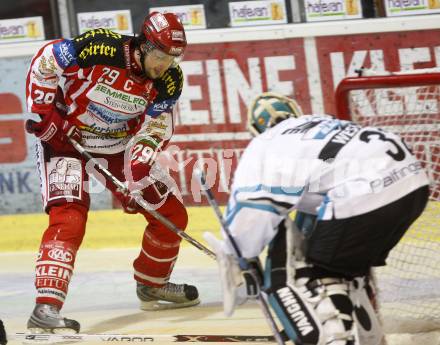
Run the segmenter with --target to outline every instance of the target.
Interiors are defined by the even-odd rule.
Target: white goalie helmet
[[[282,121],[290,117],[297,117],[303,115],[301,108],[296,101],[280,94],[272,92],[267,92],[261,94],[252,101],[248,109],[247,124],[247,129],[251,132],[252,136],[256,136],[264,132],[268,128],[270,128]]]

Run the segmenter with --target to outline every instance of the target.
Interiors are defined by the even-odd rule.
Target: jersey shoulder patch
[[[74,45],[72,41],[67,39],[63,39],[53,44],[53,54],[59,66],[63,69],[65,69],[76,60],[76,51]]]
[[[166,71],[162,77],[154,81],[154,86],[158,93],[155,102],[160,102],[164,100],[169,99],[177,100],[180,96],[182,91],[183,85],[183,73],[180,67],[177,65],[170,68]]]
[[[124,67],[123,43],[129,38],[129,36],[125,36],[106,29],[99,28],[97,29],[90,30],[77,37],[72,40],[77,56],[76,61],[80,67],[90,67],[96,65],[106,65],[120,67]]]

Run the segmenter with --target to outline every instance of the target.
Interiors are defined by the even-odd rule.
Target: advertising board
[[[203,199],[198,184],[193,176],[195,166],[209,167],[208,181],[220,202],[224,203],[228,199],[233,172],[250,138],[246,128],[247,106],[253,97],[264,91],[276,91],[296,99],[305,113],[335,113],[334,89],[345,76],[357,75],[355,70],[363,66],[379,70],[397,71],[440,66],[440,29],[429,29],[397,32],[347,34],[313,37],[291,37],[276,39],[232,41],[190,44],[181,65],[185,76],[183,92],[177,106],[175,134],[167,152],[169,166],[185,204],[198,206]],[[26,111],[26,103],[24,98],[25,78],[31,56],[14,58],[0,58],[0,73],[9,77],[0,79],[0,213],[30,212],[41,210],[39,184],[34,161],[34,137],[23,132],[24,120],[30,116]],[[99,193],[92,197],[97,207],[104,208],[110,205],[110,194]]]

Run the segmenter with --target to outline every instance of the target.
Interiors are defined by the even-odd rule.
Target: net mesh
[[[387,266],[376,270],[381,311],[386,327],[405,332],[418,332],[431,329],[440,329],[440,83],[412,86],[410,79],[403,82],[396,81],[396,86],[390,86],[388,82],[384,88],[378,83],[371,87],[366,83],[365,88],[351,90],[347,87],[348,106],[346,110],[353,121],[363,125],[370,125],[399,133],[415,154],[422,162],[429,175],[431,183],[430,201],[424,213],[413,225],[401,241],[392,251],[387,261]]]

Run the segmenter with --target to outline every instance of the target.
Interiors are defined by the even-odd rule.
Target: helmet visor
[[[175,58],[176,57],[167,54],[158,49],[154,49],[150,51],[147,54],[150,58],[156,62],[166,64],[166,65],[170,65],[174,62]]]
[[[176,63],[178,63],[182,60],[182,56],[174,56],[166,53],[155,46],[149,42],[140,46],[144,54],[150,58],[153,62],[170,66]]]

